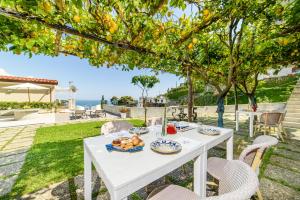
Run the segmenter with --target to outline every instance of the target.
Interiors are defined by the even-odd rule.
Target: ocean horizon
[[[76,106],[81,106],[91,108],[89,107],[95,106],[100,104],[100,100],[76,100]]]

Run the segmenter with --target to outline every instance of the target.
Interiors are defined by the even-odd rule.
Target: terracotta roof
[[[52,80],[40,78],[33,78],[25,77],[9,76],[1,76],[0,74],[0,81],[9,82],[18,82],[22,83],[26,82],[27,83],[31,83],[44,84],[57,85],[58,83],[58,81],[56,80]]]

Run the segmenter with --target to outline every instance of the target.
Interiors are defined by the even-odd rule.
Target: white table
[[[207,151],[213,147],[227,140],[227,159],[231,160],[233,157],[233,129],[220,129],[222,133],[218,136],[210,136],[199,134],[196,128],[182,133],[167,137],[171,139],[178,140],[185,138],[187,140],[193,140],[193,145],[183,145],[182,151],[178,154],[164,155],[153,152],[150,148],[150,143],[158,138],[152,132],[141,136],[145,143],[144,151],[134,153],[114,152],[108,152],[104,146],[112,141],[111,136],[100,136],[84,139],[84,192],[85,200],[91,200],[91,185],[92,163],[94,164],[97,172],[105,184],[108,190],[112,200],[117,200],[126,199],[131,194],[160,178],[195,158],[194,167],[194,192],[202,197],[206,196],[207,157]]]
[[[253,126],[254,116],[256,115],[258,116],[262,114],[262,112],[256,111],[257,112],[249,111],[238,110],[237,112],[236,110],[236,131],[240,130],[239,129],[239,118],[240,114],[243,114],[248,116],[249,118],[249,136],[252,137],[253,137]]]

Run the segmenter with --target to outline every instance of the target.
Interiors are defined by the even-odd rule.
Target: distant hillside
[[[287,101],[296,82],[300,75],[295,76],[290,76],[279,78],[274,78],[260,81],[256,91],[256,95],[258,103],[277,102],[285,102]],[[199,106],[210,105],[215,105],[217,98],[212,92],[204,92],[204,86],[200,84],[195,86],[195,105]],[[187,97],[188,89],[186,84],[184,84],[179,87],[171,89],[165,94],[170,101],[179,103],[180,104],[187,104]],[[248,99],[238,89],[238,101],[240,104],[244,104],[248,103]],[[234,94],[232,88],[228,95],[226,100],[229,105],[234,103]]]

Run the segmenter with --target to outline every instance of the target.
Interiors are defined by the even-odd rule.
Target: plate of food
[[[203,126],[199,126],[198,128],[198,132],[205,135],[213,136],[220,135],[220,130],[217,129],[213,127],[207,126],[201,125]]]
[[[154,141],[150,144],[151,149],[156,152],[164,154],[171,154],[180,152],[182,148],[181,144],[173,140],[165,139],[158,139]]]
[[[138,137],[137,135],[133,135],[130,139],[130,137],[121,137],[113,140],[111,144],[106,145],[107,150],[110,151],[115,151],[130,152],[134,152],[143,150],[144,144],[143,140]]]
[[[130,129],[129,128],[129,133],[134,134],[140,135],[145,134],[149,132],[149,129],[146,127],[134,127]]]

